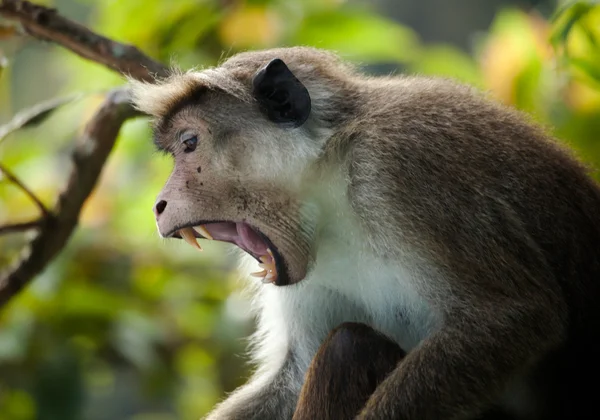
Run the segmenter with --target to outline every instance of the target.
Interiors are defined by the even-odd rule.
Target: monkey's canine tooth
[[[275,270],[275,264],[271,263],[262,263],[258,264],[260,268],[261,268],[267,271],[271,271]]]
[[[181,229],[180,228],[179,232],[181,236],[187,243],[196,248],[200,251],[202,251],[202,249],[200,245],[197,241],[194,232],[193,228],[189,227]]]
[[[260,272],[251,273],[251,276],[262,278],[264,278],[267,274],[267,272],[268,271],[264,270]]]
[[[263,271],[256,277],[263,277],[262,282],[266,284],[273,283],[276,281],[277,277],[276,267],[274,255],[270,249],[267,249],[268,255],[263,255],[259,257],[259,258],[262,263],[259,263],[259,267],[263,268]],[[258,272],[254,274],[259,274]]]
[[[206,239],[211,240],[213,240],[213,238],[204,225],[198,225],[200,226],[195,226],[194,229],[199,233]]]

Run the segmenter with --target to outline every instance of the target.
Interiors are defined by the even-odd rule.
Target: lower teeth
[[[259,258],[262,263],[259,264],[259,267],[264,269],[259,272],[251,273],[252,276],[262,278],[262,283],[274,283],[276,279],[276,273],[274,257],[270,249],[268,249],[268,255],[264,255]]]

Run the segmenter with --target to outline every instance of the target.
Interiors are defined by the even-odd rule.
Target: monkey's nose
[[[162,214],[164,211],[167,205],[167,203],[165,200],[161,200],[157,202],[154,207],[154,213],[156,218],[158,218],[160,214]]]

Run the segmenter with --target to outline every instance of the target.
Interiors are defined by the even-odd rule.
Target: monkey
[[[134,106],[150,117],[155,147],[173,157],[174,167],[153,207],[160,237],[182,239],[200,249],[198,239],[222,241],[237,245],[257,324],[248,347],[256,367],[248,381],[217,404],[205,419],[290,419],[317,412],[331,419],[318,390],[330,389],[321,380],[344,381],[356,390],[336,390],[338,396],[353,395],[352,400],[336,404],[360,405],[355,414],[339,412],[361,420],[382,419],[424,420],[485,418],[498,409],[515,419],[574,419],[593,417],[600,361],[593,344],[600,336],[600,189],[590,168],[569,148],[528,115],[467,84],[443,77],[406,74],[383,76],[368,75],[333,51],[300,46],[240,52],[207,69],[173,70],[170,76],[150,82],[129,81]],[[396,352],[379,371],[363,359],[355,371],[342,360],[357,360],[363,338],[374,343],[364,354],[383,354],[389,342],[396,343]],[[372,377],[371,388],[362,386],[360,376],[366,373]],[[347,329],[348,323],[366,325],[370,330]],[[339,326],[343,333],[329,336]],[[382,343],[373,334],[388,337]]]

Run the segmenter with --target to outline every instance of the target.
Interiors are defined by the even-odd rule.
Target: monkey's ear
[[[293,128],[301,126],[307,119],[311,110],[311,99],[308,91],[304,85],[298,80],[281,59],[273,59],[256,73],[253,80],[253,95],[257,100],[262,111],[270,120],[284,127]]]

